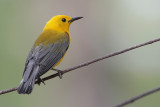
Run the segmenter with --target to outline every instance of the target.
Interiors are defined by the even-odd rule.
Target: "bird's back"
[[[33,89],[33,85],[35,81],[35,79],[37,79],[42,75],[52,68],[53,67],[58,63],[60,62],[67,50],[69,46],[69,37],[68,33],[64,32],[60,32],[52,30],[45,30],[47,31],[43,31],[41,35],[38,37],[27,58],[25,68],[23,75],[23,77],[22,82],[21,80],[22,85],[20,85],[20,87],[18,91],[20,93],[31,93],[32,89]],[[32,86],[29,86],[30,85]]]

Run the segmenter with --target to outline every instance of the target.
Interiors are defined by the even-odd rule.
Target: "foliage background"
[[[51,17],[59,14],[63,14],[71,16],[83,16],[84,18],[72,24],[70,29],[71,39],[71,45],[64,59],[57,69],[65,69],[104,55],[127,48],[136,44],[142,43],[160,37],[160,0],[81,0],[13,0],[0,0],[0,80],[0,90],[11,88],[19,85],[23,72],[25,60],[31,48],[34,41],[41,32],[46,23]],[[91,65],[66,74],[61,81],[59,78],[57,78],[47,81],[45,85],[38,86],[36,85],[32,94],[30,95],[19,95],[15,92],[10,93],[0,96],[0,107],[48,107],[52,106],[57,107],[111,107],[123,101],[160,85],[160,68],[159,64],[160,54],[160,43],[156,43],[151,45],[138,49],[123,54]],[[156,93],[127,106],[128,107],[156,107],[160,105],[160,94]],[[45,76],[53,73],[51,70]]]

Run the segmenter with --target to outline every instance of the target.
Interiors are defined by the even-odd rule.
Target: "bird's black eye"
[[[66,22],[66,19],[64,18],[62,18],[62,22]]]

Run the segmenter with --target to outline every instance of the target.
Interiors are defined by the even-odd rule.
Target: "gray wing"
[[[63,57],[69,46],[69,40],[68,35],[69,34],[65,33],[65,36],[53,44],[49,44],[45,46],[39,46],[35,47],[35,49],[32,48],[27,58],[26,63],[26,67],[24,68],[26,69],[27,66],[30,60],[34,60],[35,64],[39,66],[39,69],[36,77],[38,78],[39,77],[45,73],[49,70],[55,65],[57,64],[59,60]],[[24,69],[24,73],[25,71]]]

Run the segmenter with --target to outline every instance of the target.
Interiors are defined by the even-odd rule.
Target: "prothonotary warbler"
[[[17,90],[19,94],[30,94],[34,88],[35,80],[41,80],[41,82],[43,82],[40,77],[41,76],[51,69],[53,68],[61,62],[63,57],[65,54],[70,44],[70,39],[69,30],[70,24],[76,20],[83,18],[84,17],[74,17],[74,18],[64,15],[57,15],[50,19],[45,26],[42,32],[37,39],[34,44],[28,56],[25,64],[25,68],[23,74],[23,78],[21,81],[20,85]],[[61,78],[61,74],[59,70],[58,69],[59,75]]]

